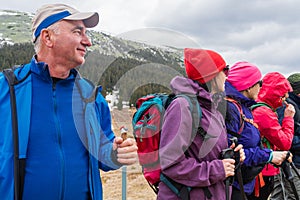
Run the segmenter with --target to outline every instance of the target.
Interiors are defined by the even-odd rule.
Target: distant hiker
[[[260,135],[257,124],[253,122],[253,118],[250,107],[255,104],[262,83],[261,79],[262,75],[258,67],[251,63],[243,61],[244,62],[237,62],[230,68],[227,80],[225,83],[225,88],[227,104],[227,111],[225,121],[229,137],[238,137],[238,143],[243,145],[246,158],[242,166],[242,172],[244,184],[244,190],[247,196],[248,200],[255,196],[254,186],[256,181],[255,178],[262,170],[265,164],[271,162],[280,165],[285,158],[287,152],[281,151],[272,151],[271,149],[262,147],[261,142]],[[232,200],[241,200],[242,198],[240,189],[237,178],[233,184]]]
[[[294,124],[294,135],[291,146],[290,150],[293,155],[293,162],[296,166],[296,170],[300,173],[300,73],[294,73],[287,78],[293,88],[293,92],[289,92],[289,96],[286,100],[287,103],[291,104],[295,107]],[[281,173],[275,176],[274,190],[271,195],[271,200],[292,200],[290,199],[296,200],[294,192],[288,180]],[[297,191],[298,196],[300,197],[300,179],[292,169],[294,175],[293,182]],[[280,123],[282,123],[286,106],[281,106],[277,111]]]
[[[184,51],[184,62],[188,78],[176,76],[170,83],[172,89],[175,94],[192,94],[196,95],[202,111],[202,115],[201,120],[193,124],[190,105],[186,98],[175,98],[168,107],[166,111],[161,133],[160,152],[160,161],[162,170],[162,174],[174,183],[188,187],[183,187],[184,191],[191,200],[205,199],[226,200],[224,179],[234,175],[235,165],[235,160],[231,158],[221,159],[222,150],[228,148],[227,137],[224,119],[220,112],[217,110],[218,102],[224,97],[220,93],[224,93],[224,84],[228,70],[224,59],[217,53],[211,50],[185,48]],[[172,199],[184,199],[177,196],[164,182],[160,182],[158,195],[157,199],[161,200]],[[234,151],[240,151],[241,161],[245,159],[243,150],[240,144]],[[194,126],[198,127],[197,134],[192,131]]]
[[[82,13],[72,7],[62,4],[50,4],[41,7],[37,12],[32,21],[32,37],[36,54],[29,63],[15,69],[12,74],[8,70],[0,74],[0,122],[1,126],[0,149],[0,198],[7,200],[29,200],[79,199],[83,200],[96,199],[102,199],[102,188],[99,169],[106,171],[116,169],[125,164],[132,164],[136,162],[136,146],[133,139],[128,139],[124,141],[119,137],[115,137],[111,127],[111,120],[110,113],[107,103],[100,92],[100,88],[95,87],[80,75],[76,68],[84,63],[87,47],[92,45],[85,29],[94,27],[98,24],[99,18],[98,13],[94,12]],[[14,104],[14,94],[16,98],[16,108]],[[9,80],[10,85],[15,87],[9,87],[7,80]]]
[[[263,79],[263,83],[258,95],[257,104],[252,106],[252,111],[255,123],[257,123],[262,139],[264,146],[273,150],[281,150],[285,151],[289,150],[291,146],[294,133],[294,122],[293,117],[295,113],[294,105],[288,104],[288,105],[284,112],[284,118],[281,125],[280,125],[276,111],[276,109],[282,106],[288,96],[288,92],[292,91],[291,85],[285,77],[281,74],[277,72],[270,72],[265,75]],[[274,176],[279,174],[279,168],[275,166],[274,167],[272,163],[268,163],[265,167],[262,172],[264,184],[259,190],[259,197],[255,199],[267,200],[274,187]]]

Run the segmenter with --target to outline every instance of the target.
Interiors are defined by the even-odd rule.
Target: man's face
[[[86,47],[90,46],[92,45],[89,39],[86,34],[86,29],[84,23],[81,21],[77,21],[63,20],[59,22],[59,30],[53,34],[54,38],[53,42],[53,52],[55,55],[56,62],[70,68],[71,69],[83,64],[85,61]]]

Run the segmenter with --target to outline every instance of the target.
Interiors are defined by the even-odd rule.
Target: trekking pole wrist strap
[[[269,158],[267,162],[267,163],[271,163],[271,162],[273,158],[273,151],[271,149]]]

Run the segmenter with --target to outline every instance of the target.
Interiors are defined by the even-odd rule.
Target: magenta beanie
[[[227,79],[227,81],[233,85],[238,91],[242,91],[247,89],[251,87],[261,80],[262,76],[262,75],[258,67],[248,62],[237,62],[231,67],[230,68],[229,73]]]

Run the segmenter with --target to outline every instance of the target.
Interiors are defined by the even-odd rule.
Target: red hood
[[[260,90],[257,101],[260,102],[264,102],[271,106],[275,109],[281,106],[282,106],[281,96],[282,97],[286,93],[292,91],[292,88],[290,84],[286,78],[281,74],[277,72],[273,72],[266,74],[263,79],[263,84],[261,89]]]

